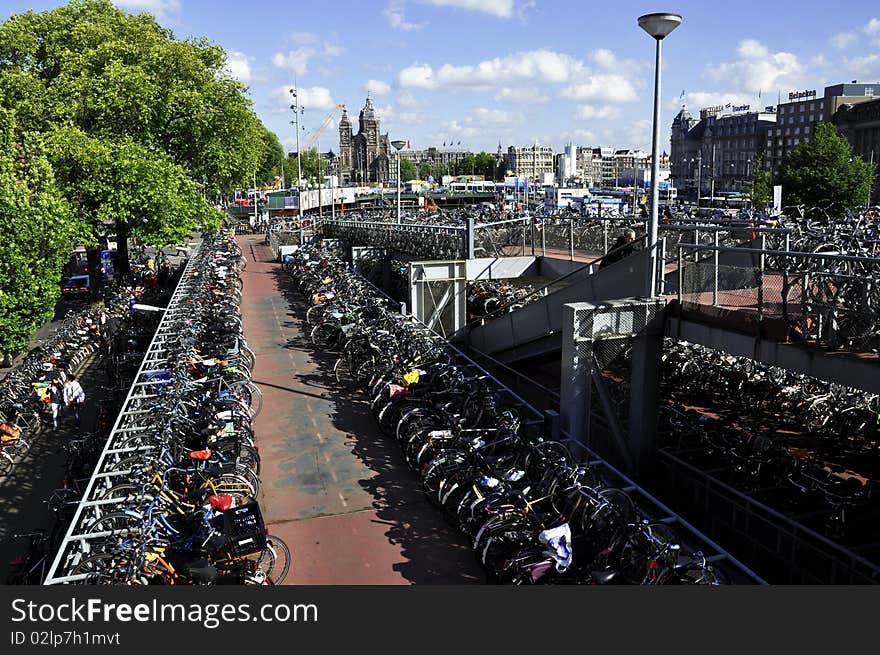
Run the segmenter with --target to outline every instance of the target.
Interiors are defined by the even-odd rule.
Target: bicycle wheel
[[[8,475],[13,470],[14,466],[14,462],[10,456],[4,451],[0,455],[0,477]]]
[[[282,584],[286,577],[290,569],[291,563],[291,556],[289,548],[284,541],[273,535],[266,535],[267,544],[264,552],[269,549],[272,553],[272,567],[266,573],[267,579],[274,585]],[[258,567],[262,569],[259,565],[258,560]]]
[[[256,385],[249,381],[239,381],[229,385],[230,389],[248,408],[252,419],[257,417],[261,411],[263,403],[263,398],[262,393]]]
[[[84,575],[89,576],[81,580],[74,581],[73,584],[99,585],[121,585],[129,583],[131,560],[127,555],[118,554],[100,553],[87,558],[75,566],[69,575],[74,576]]]

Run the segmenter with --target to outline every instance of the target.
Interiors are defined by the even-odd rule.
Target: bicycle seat
[[[190,454],[191,459],[198,460],[208,460],[211,456],[213,452],[209,449],[205,449],[198,451],[191,451]]]
[[[225,511],[231,508],[234,501],[233,497],[229,495],[211,495],[209,498],[209,503],[214,510],[221,511]]]

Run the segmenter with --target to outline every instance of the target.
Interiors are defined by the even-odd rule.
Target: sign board
[[[775,185],[773,188],[773,195],[774,211],[777,213],[781,213],[782,209],[782,185]]]
[[[803,91],[795,92],[791,92],[787,95],[790,101],[803,99],[810,98],[815,98],[817,94],[815,90],[807,90]]]

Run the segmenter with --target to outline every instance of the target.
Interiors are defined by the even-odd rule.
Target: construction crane
[[[306,152],[312,148],[317,142],[319,137],[323,131],[333,123],[337,114],[340,109],[344,109],[345,105],[343,104],[337,104],[335,107],[319,126],[317,129],[315,129],[304,146],[302,147],[301,151]]]

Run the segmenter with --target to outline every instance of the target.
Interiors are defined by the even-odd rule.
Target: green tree
[[[400,172],[401,180],[405,182],[416,178],[417,173],[415,165],[410,159],[402,158],[400,164]]]
[[[245,87],[227,72],[225,50],[202,39],[178,40],[148,14],[133,16],[115,8],[109,0],[76,0],[49,12],[16,14],[0,25],[0,106],[15,109],[22,131],[46,134],[47,155],[69,200],[89,221],[92,229],[84,240],[95,243],[108,217],[107,200],[112,208],[126,208],[119,222],[118,244],[127,228],[150,245],[168,245],[163,239],[184,233],[193,223],[218,219],[200,202],[194,202],[194,183],[200,193],[227,192],[250,181],[255,170],[271,156],[266,153],[268,139],[245,94]],[[125,273],[128,263],[121,251],[120,267]],[[146,181],[168,185],[150,190]],[[75,165],[78,155],[86,158],[83,167]],[[183,221],[184,207],[194,212]],[[133,179],[143,174],[144,184]],[[168,208],[155,205],[168,202]]]
[[[748,194],[752,207],[759,209],[765,208],[770,204],[771,191],[768,171],[764,168],[763,156],[759,156],[754,164],[752,172],[752,179],[749,185]]]
[[[23,135],[23,141],[16,142],[15,118],[12,112],[0,108],[0,230],[0,352],[7,354],[22,350],[38,327],[52,317],[58,296],[63,265],[69,258],[72,243],[84,227],[77,221],[71,207],[56,185],[52,168],[43,152],[41,140],[34,135]]]
[[[267,129],[261,124],[259,127],[263,145],[263,154],[262,159],[257,169],[256,177],[258,185],[271,185],[274,181],[276,177],[281,175],[281,165],[285,158],[285,153],[276,135]],[[285,179],[290,179],[289,175],[290,171],[285,162]],[[295,178],[295,168],[293,177]]]
[[[785,205],[802,204],[810,208],[834,204],[853,209],[864,204],[872,186],[874,173],[869,165],[859,157],[852,156],[851,146],[846,139],[839,134],[833,124],[821,123],[816,126],[812,141],[801,143],[786,155],[783,161],[778,178],[782,188]]]

